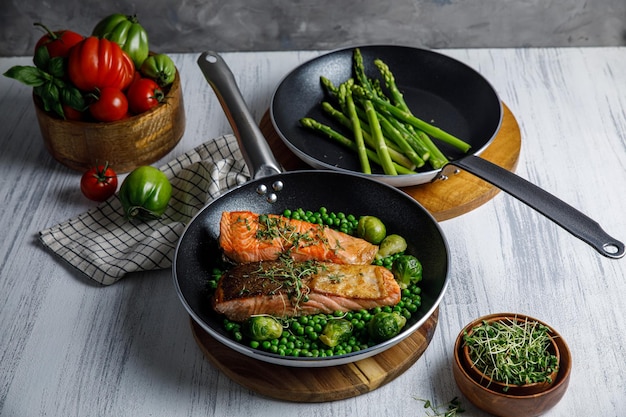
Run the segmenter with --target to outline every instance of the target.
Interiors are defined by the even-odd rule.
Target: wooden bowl
[[[482,317],[469,324],[459,333],[454,346],[453,374],[456,382],[463,395],[478,408],[495,416],[508,417],[532,417],[541,415],[556,405],[561,399],[565,393],[569,384],[571,369],[571,353],[564,339],[549,326],[536,319],[525,315],[504,313],[506,314],[495,314]],[[499,389],[480,382],[475,373],[471,369],[471,363],[467,363],[463,351],[463,337],[466,332],[483,321],[492,319],[497,317],[503,317],[527,319],[531,321],[536,321],[549,327],[554,342],[559,353],[559,369],[553,383],[548,385],[546,389],[533,393],[519,393],[503,392]]]
[[[55,159],[67,167],[80,171],[84,171],[98,164],[108,163],[118,173],[128,172],[141,165],[149,165],[169,153],[181,139],[185,128],[185,115],[180,78],[177,71],[175,79],[166,95],[164,103],[147,112],[114,122],[95,122],[63,120],[44,111],[36,96],[34,100],[37,118],[46,148]]]
[[[462,348],[463,357],[462,358],[470,375],[481,384],[495,391],[506,393],[512,395],[525,395],[537,393],[545,390],[549,388],[551,384],[555,382],[558,374],[558,368],[553,371],[550,375],[550,381],[539,382],[521,385],[512,385],[496,380],[485,374],[477,367],[474,364],[470,356],[470,350],[468,346],[464,344]],[[488,319],[480,319],[474,321],[463,330],[469,335],[471,335],[475,326],[481,325],[483,321],[492,322],[513,322],[523,324],[526,320],[543,324],[537,320],[518,315],[512,316],[507,316],[495,315]],[[545,326],[550,329],[549,336],[550,345],[548,349],[557,359],[558,364],[560,361],[560,350],[554,339],[554,335],[550,326]]]

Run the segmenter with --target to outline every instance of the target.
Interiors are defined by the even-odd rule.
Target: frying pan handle
[[[276,174],[283,172],[280,165],[276,160],[264,136],[255,122],[237,85],[235,78],[225,61],[216,52],[208,51],[201,54],[197,62],[203,74],[215,93],[227,117],[239,144],[240,149],[252,176],[254,179]]]
[[[610,236],[602,229],[598,223],[551,194],[522,178],[480,157],[470,155],[447,164],[461,168],[501,189],[536,210],[591,246],[604,256],[611,258],[621,258],[625,253],[624,244]]]

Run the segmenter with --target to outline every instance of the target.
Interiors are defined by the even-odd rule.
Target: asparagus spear
[[[414,151],[425,161],[430,160],[430,150],[423,144],[421,139],[417,136],[416,132],[412,129],[409,128],[413,127],[405,124],[387,112],[385,113],[381,113],[398,132],[402,134],[405,139],[409,144]]]
[[[355,74],[355,77],[360,85],[368,91],[373,93],[373,88],[371,84],[370,85],[370,80],[365,73],[364,65],[362,56],[359,48],[355,48],[353,52],[353,70]]]
[[[391,138],[403,151],[406,156],[414,163],[417,168],[424,166],[425,162],[415,151],[411,146],[406,140],[402,133],[395,128],[387,118],[380,114],[378,118],[382,129],[385,133],[387,137]]]
[[[381,160],[381,164],[386,175],[397,175],[397,172],[394,167],[388,151],[387,145],[384,139],[376,112],[372,103],[370,100],[364,100],[363,103],[370,127],[372,135],[375,141],[376,146],[375,150]]]
[[[344,146],[354,150],[356,150],[357,146],[355,142],[336,131],[329,126],[321,123],[311,118],[303,118],[299,120],[303,126],[320,132]],[[398,174],[415,174],[416,172],[401,165],[393,162],[393,165]],[[371,161],[381,166],[382,166],[382,163],[376,152],[370,149],[366,149],[366,153]]]
[[[375,96],[360,86],[355,85],[353,88],[353,93],[355,96],[369,101],[383,110],[389,111],[393,115],[403,121],[413,126],[427,134],[445,142],[465,152],[469,151],[470,147],[469,144],[437,127],[432,125],[397,107],[390,103]]]
[[[405,111],[410,112],[410,110],[407,105],[404,99],[403,95],[399,90],[395,81],[395,78],[393,74],[386,63],[379,59],[375,59],[374,62],[385,82],[386,87],[389,89],[391,95],[392,101],[395,105]]]
[[[410,170],[414,169],[415,165],[403,154],[401,152],[399,148],[395,148],[391,143],[387,143],[389,153],[393,161],[398,164],[401,165]],[[348,117],[346,116],[340,111],[335,108],[328,102],[323,102],[322,107],[324,111],[344,126],[348,128],[352,127],[351,123]],[[368,146],[373,149],[375,148],[375,143],[370,133],[369,126],[362,121],[361,122],[361,128],[364,140]]]
[[[345,96],[346,108],[351,124],[354,136],[354,140],[357,146],[357,152],[361,167],[363,173],[370,174],[371,170],[367,154],[360,123],[352,96],[350,85],[345,83],[340,86],[340,95]]]
[[[322,76],[320,78],[321,83],[323,86],[331,96],[336,96],[338,93],[338,88],[333,84],[331,80],[326,77]]]
[[[392,98],[392,102],[399,108],[407,113],[412,114],[404,99],[403,95],[399,90],[396,83],[395,78],[388,65],[378,58],[374,62],[385,82],[385,84],[389,90]],[[447,159],[430,139],[423,131],[415,131],[414,126],[412,125],[408,125],[409,130],[419,142],[419,146],[424,146],[432,156],[430,162],[434,169],[439,169],[449,161]]]

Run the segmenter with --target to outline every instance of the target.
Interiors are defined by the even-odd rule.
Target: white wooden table
[[[503,192],[476,210],[441,224],[450,244],[452,259],[450,285],[440,309],[439,324],[431,344],[419,361],[396,380],[368,394],[336,402],[316,404],[287,403],[264,398],[237,385],[207,362],[191,336],[188,316],[177,298],[169,270],[131,275],[109,287],[96,286],[52,256],[37,242],[38,231],[87,210],[93,204],[82,197],[79,187],[80,174],[55,162],[45,150],[35,118],[30,89],[5,77],[0,77],[0,299],[0,414],[7,417],[60,416],[302,416],[426,416],[418,397],[442,404],[461,394],[452,378],[451,359],[455,336],[466,323],[483,314],[507,311],[528,314],[552,324],[566,339],[574,357],[570,387],[564,398],[547,416],[620,416],[626,409],[626,259],[610,260]],[[482,49],[441,51],[472,66],[489,79],[518,120],[522,135],[522,150],[517,173],[582,210],[620,241],[626,238],[626,48],[573,48],[569,49]],[[172,55],[181,73],[188,124],[182,141],[161,163],[231,129],[215,97],[196,65],[197,54]],[[257,120],[267,109],[273,89],[289,70],[320,52],[224,53]],[[30,65],[30,58],[0,58],[0,73],[15,65]],[[461,397],[467,416],[485,415]]]

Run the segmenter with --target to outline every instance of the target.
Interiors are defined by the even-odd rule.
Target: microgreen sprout
[[[550,375],[558,369],[558,360],[555,354],[550,350],[551,342],[548,327],[533,320],[515,318],[488,322],[484,321],[464,334],[464,345],[468,348],[471,364],[492,380],[506,384],[505,391],[512,385],[524,385],[533,383],[552,382]]]
[[[448,402],[447,406],[438,406],[434,405],[430,400],[426,400],[418,399],[417,400],[424,402],[424,408],[427,409],[426,414],[429,417],[454,417],[466,411],[462,407],[459,399],[456,397]],[[431,414],[432,411],[435,414]]]

